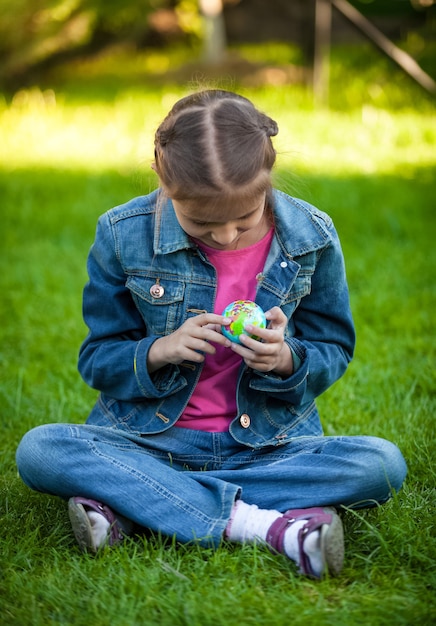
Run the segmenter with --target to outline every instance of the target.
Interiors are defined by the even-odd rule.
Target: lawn
[[[140,536],[94,558],[80,553],[71,534],[64,502],[29,491],[17,476],[13,454],[22,435],[31,427],[48,422],[83,422],[97,395],[82,382],[76,370],[77,352],[86,331],[81,316],[81,292],[86,279],[85,261],[99,215],[109,208],[154,188],[156,181],[150,167],[154,129],[174,101],[188,90],[183,84],[139,80],[137,66],[120,65],[128,74],[119,83],[102,74],[102,65],[71,66],[63,77],[4,99],[0,105],[1,288],[0,313],[0,402],[1,410],[0,505],[1,535],[0,623],[6,625],[178,626],[263,625],[431,625],[436,619],[434,420],[435,400],[436,220],[435,216],[436,128],[433,102],[398,71],[374,57],[369,75],[350,76],[344,88],[340,64],[332,68],[332,110],[314,111],[307,90],[298,87],[262,85],[239,88],[278,121],[276,185],[319,206],[333,217],[343,244],[358,338],[356,356],[344,378],[318,400],[326,434],[374,434],[398,443],[410,468],[403,490],[383,508],[345,513],[346,559],[341,577],[318,582],[299,577],[291,563],[258,546],[223,545],[216,550],[181,545],[159,536]],[[337,96],[341,88],[346,103]]]

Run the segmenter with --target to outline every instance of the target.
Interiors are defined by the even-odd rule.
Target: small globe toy
[[[262,328],[266,328],[266,318],[262,309],[255,302],[248,300],[238,300],[229,304],[224,310],[222,315],[225,317],[232,317],[233,320],[229,326],[222,326],[222,331],[224,335],[234,343],[241,343],[239,338],[242,333],[254,339],[259,339],[254,334],[250,334],[244,328],[248,324]]]

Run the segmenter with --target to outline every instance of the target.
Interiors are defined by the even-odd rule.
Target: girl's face
[[[181,227],[188,235],[210,247],[221,250],[227,250],[243,248],[254,244],[262,239],[269,230],[270,225],[266,212],[266,193],[262,193],[254,198],[244,201],[237,198],[234,203],[226,202],[222,205],[215,205],[213,209],[206,203],[202,204],[193,200],[172,201],[176,215]]]

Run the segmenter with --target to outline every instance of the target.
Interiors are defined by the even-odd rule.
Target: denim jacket
[[[170,200],[165,200],[162,209],[157,212],[157,203],[161,191],[157,190],[149,195],[136,198],[107,212],[99,219],[96,237],[88,258],[89,281],[84,289],[83,312],[89,333],[80,350],[79,369],[85,381],[101,394],[86,423],[113,426],[140,435],[159,433],[173,426],[183,411],[200,376],[202,365],[190,362],[166,366],[151,374],[147,370],[147,353],[155,340],[174,331],[190,316],[213,311],[217,284],[215,270],[205,255],[186,234],[178,223]],[[258,277],[256,301],[264,311],[278,305],[289,319],[284,338],[297,358],[298,368],[286,379],[272,372],[262,373],[241,364],[237,388],[237,412],[230,426],[230,432],[235,440],[251,448],[280,445],[295,437],[321,435],[323,431],[314,400],[343,374],[353,354],[355,338],[342,252],[331,218],[305,202],[273,190],[273,202],[275,233],[263,272]]]

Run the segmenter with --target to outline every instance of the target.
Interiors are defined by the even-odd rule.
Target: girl
[[[209,89],[179,100],[156,131],[154,169],[159,178],[160,189],[109,211],[101,217],[88,261],[89,281],[84,289],[83,310],[89,333],[80,350],[79,369],[86,383],[102,392],[85,425],[54,424],[37,427],[25,435],[16,453],[20,476],[30,488],[68,498],[71,525],[81,548],[93,551],[118,542],[137,525],[185,541],[217,546],[223,538],[238,542],[262,542],[296,562],[301,572],[313,577],[340,573],[343,561],[343,529],[336,508],[384,503],[402,484],[407,470],[402,455],[394,444],[374,437],[324,437],[314,400],[343,374],[353,354],[355,339],[342,253],[331,218],[308,204],[271,188],[271,172],[276,156],[271,139],[278,131],[277,124],[237,93]],[[253,299],[266,311],[268,326],[234,344],[220,330],[232,321],[221,314],[229,301]]]

